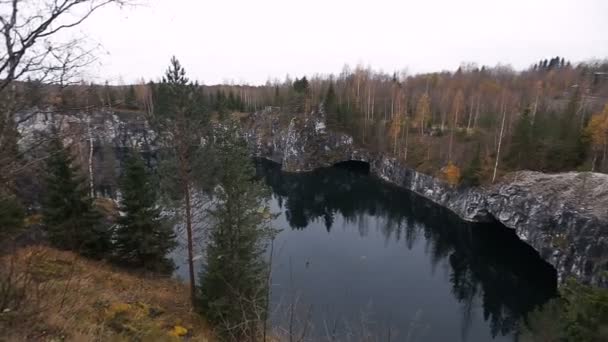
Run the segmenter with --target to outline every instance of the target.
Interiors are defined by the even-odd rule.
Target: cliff
[[[423,196],[459,215],[463,220],[474,221],[497,220],[507,227],[514,229],[518,236],[538,251],[542,258],[555,267],[561,281],[572,276],[586,283],[608,287],[608,175],[588,172],[573,172],[556,174],[522,171],[508,175],[496,184],[475,188],[452,187],[438,178],[418,172],[400,161],[386,155],[359,148],[350,135],[327,130],[324,114],[320,112],[288,118],[269,109],[254,113],[243,120],[244,135],[254,155],[281,163],[283,171],[302,172],[333,165],[338,162],[352,160],[368,162],[373,175]],[[74,143],[84,165],[93,160],[95,188],[104,195],[111,195],[124,149],[135,148],[150,153],[149,163],[154,164],[154,152],[158,147],[155,133],[151,130],[144,117],[135,113],[118,113],[107,111],[98,111],[93,113],[81,113],[61,114],[45,112],[24,113],[19,127],[22,137],[20,145],[23,150],[35,144],[37,135],[48,133],[53,125],[58,126],[68,141]],[[91,141],[93,146],[93,156],[89,158]]]
[[[438,178],[418,172],[392,157],[358,148],[350,135],[329,131],[326,127],[323,112],[293,117],[288,123],[277,113],[267,110],[252,114],[245,124],[245,134],[254,155],[272,160],[281,164],[284,171],[301,172],[329,166],[339,162],[351,160],[368,162],[373,175],[412,191],[452,211],[465,220],[472,221],[497,220],[507,227],[514,229],[519,237],[537,250],[542,257],[556,268],[560,281],[573,276],[584,282],[606,287],[608,283],[608,175],[588,172],[574,172],[559,174],[546,174],[538,172],[522,171],[510,174],[497,184],[475,188],[452,187]]]
[[[95,190],[99,196],[115,197],[117,189],[117,179],[120,173],[121,164],[127,150],[136,149],[142,152],[150,166],[155,164],[158,146],[157,135],[150,127],[144,115],[136,112],[123,112],[107,110],[59,112],[48,109],[43,110],[33,109],[18,114],[17,119],[20,136],[19,147],[26,158],[37,158],[46,154],[46,144],[48,137],[55,128],[63,139],[64,145],[70,148],[78,163],[88,175],[92,173]],[[37,184],[33,184],[27,191],[32,194],[37,192]],[[27,180],[34,183],[38,180]]]

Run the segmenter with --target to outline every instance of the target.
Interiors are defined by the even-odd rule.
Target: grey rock
[[[537,250],[542,257],[556,268],[560,281],[572,276],[582,282],[608,287],[608,175],[588,172],[572,172],[557,174],[522,171],[510,174],[497,184],[474,188],[455,188],[435,177],[418,172],[396,159],[358,147],[350,135],[327,130],[323,110],[287,119],[271,107],[253,114],[243,121],[243,134],[249,145],[253,155],[281,163],[284,171],[303,172],[329,166],[342,161],[355,160],[368,162],[373,175],[423,196],[459,215],[462,219],[470,221],[497,221],[514,230],[519,237]],[[60,114],[35,110],[22,114],[19,129],[22,136],[20,146],[24,149],[35,143],[37,137],[50,131],[52,126],[58,127],[66,138],[77,144],[87,144],[91,135],[96,146],[110,146],[116,149],[135,149],[152,151],[158,148],[156,135],[142,116],[104,111],[89,113]]]
[[[455,188],[435,177],[418,172],[396,159],[357,147],[350,135],[326,130],[324,111],[293,117],[288,124],[280,124],[282,119],[279,114],[268,109],[251,115],[245,126],[245,136],[255,156],[269,159],[282,164],[282,169],[291,172],[303,172],[329,166],[342,161],[355,160],[368,162],[373,175],[423,196],[459,215],[464,220],[477,222],[497,220],[505,226],[514,230],[519,237],[538,251],[541,257],[556,268],[561,283],[570,276],[583,282],[606,287],[608,283],[608,175],[588,172],[573,172],[554,174],[526,171],[512,173],[495,185],[472,188]]]

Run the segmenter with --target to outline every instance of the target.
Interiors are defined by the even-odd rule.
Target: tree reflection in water
[[[292,229],[305,229],[311,221],[322,220],[330,233],[335,217],[338,212],[347,221],[358,228],[360,236],[365,236],[369,227],[361,218],[365,215],[381,217],[388,223],[378,227],[386,240],[404,241],[409,250],[421,238],[425,239],[428,254],[433,266],[446,259],[450,267],[449,276],[453,295],[462,305],[462,321],[461,332],[464,340],[470,325],[475,298],[481,297],[484,320],[489,322],[492,336],[505,335],[513,332],[522,316],[538,305],[543,303],[556,293],[556,273],[553,267],[541,260],[537,252],[517,238],[514,231],[496,223],[473,224],[462,221],[454,214],[409,191],[398,188],[367,175],[366,165],[346,163],[336,167],[298,174],[280,172],[280,165],[259,159],[256,163],[259,177],[263,177],[272,190]]]

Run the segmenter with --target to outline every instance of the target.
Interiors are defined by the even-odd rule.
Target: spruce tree
[[[267,294],[266,281],[267,264],[263,257],[270,237],[274,232],[270,226],[271,215],[267,201],[269,194],[268,190],[261,182],[254,179],[255,173],[245,142],[237,136],[235,124],[229,124],[218,130],[214,146],[219,170],[218,185],[215,190],[216,206],[209,212],[215,224],[210,230],[208,245],[206,251],[206,265],[200,275],[199,301],[201,310],[208,320],[217,326],[222,337],[228,340],[240,340],[246,336],[256,336],[261,323],[259,317],[265,317],[266,309],[263,304]]]
[[[125,97],[125,104],[127,108],[132,109],[137,109],[138,107],[137,98],[135,90],[135,87],[133,85],[129,86],[129,87]]]
[[[79,175],[79,169],[74,165],[73,158],[63,145],[59,137],[55,135],[50,142],[50,154],[46,161],[46,192],[42,209],[44,221],[51,244],[58,248],[76,251],[88,257],[100,258],[110,251],[110,233],[108,227],[101,223],[101,216],[95,209],[85,179]]]
[[[532,137],[532,124],[529,113],[529,109],[525,109],[521,116],[519,118],[515,126],[512,137],[512,141],[507,158],[507,164],[514,169],[524,169],[531,168],[533,160],[532,155],[535,152],[534,149]]]
[[[160,209],[157,205],[157,193],[141,157],[138,153],[133,153],[128,157],[121,180],[120,185],[122,198],[120,206],[121,215],[118,219],[114,237],[114,256],[119,263],[134,267],[142,267],[152,271],[165,273],[173,270],[173,262],[166,257],[170,251],[177,246],[176,237],[170,225],[161,216]]]
[[[481,180],[480,172],[481,174],[481,157],[480,146],[478,145],[476,149],[475,155],[470,163],[463,173],[462,182],[465,186],[476,186],[480,185]]]
[[[327,92],[324,100],[325,110],[332,113],[335,112],[336,108],[336,95],[334,87],[333,82],[334,81],[330,80]]]

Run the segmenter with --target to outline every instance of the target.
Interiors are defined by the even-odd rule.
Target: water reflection
[[[360,172],[353,172],[344,168],[329,168],[301,174],[282,173],[279,165],[265,161],[256,161],[258,173],[272,188],[276,202],[293,231],[304,230],[322,221],[327,233],[331,233],[337,219],[347,226],[357,230],[360,239],[376,234],[369,229],[380,232],[386,246],[397,243],[415,254],[399,254],[399,258],[415,259],[418,254],[426,255],[433,275],[436,268],[444,268],[452,296],[459,304],[459,318],[445,314],[443,320],[430,318],[434,329],[445,326],[448,331],[451,325],[444,320],[459,320],[459,340],[469,340],[468,335],[479,336],[484,334],[470,332],[472,323],[478,316],[482,317],[492,337],[513,336],[517,323],[523,315],[556,293],[556,271],[541,259],[533,249],[519,240],[513,231],[498,224],[472,224],[463,222],[452,213],[412,193],[387,184]],[[409,270],[400,281],[407,283],[420,282],[423,289],[421,295],[441,297],[441,277],[428,278]],[[299,239],[292,249],[313,249],[312,254],[323,255],[319,247],[296,235],[286,235],[285,239]],[[398,272],[405,260],[395,259],[382,263],[382,272]],[[448,336],[458,339],[452,332],[444,335],[434,331],[422,339],[426,341],[441,340]],[[440,316],[439,311],[449,311],[449,300],[444,300],[446,306],[426,309],[431,317]],[[341,261],[325,260],[334,264],[334,273],[350,266]],[[328,286],[321,281],[311,281],[301,286],[306,287]],[[411,303],[393,302],[393,306],[407,306]],[[276,277],[286,277],[285,272],[278,271]],[[337,243],[328,248],[342,249]],[[474,313],[476,307],[481,307],[481,313]],[[391,316],[400,308],[393,308]],[[342,243],[355,243],[346,239]],[[349,169],[354,165],[342,165]],[[381,293],[390,297],[392,293]],[[326,289],[318,289],[321,294]],[[420,253],[416,252],[419,245]]]

